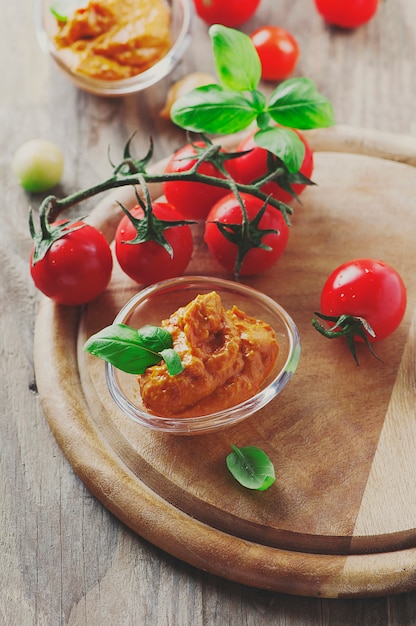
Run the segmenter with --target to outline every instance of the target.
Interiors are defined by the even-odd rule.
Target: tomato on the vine
[[[212,206],[220,198],[229,193],[229,189],[219,187],[206,183],[187,181],[172,181],[163,182],[163,192],[168,202],[174,206],[186,219],[204,220]],[[186,144],[173,154],[165,168],[165,173],[181,173],[190,170],[197,161],[197,149],[206,147],[203,142],[198,141],[193,144]],[[204,161],[197,168],[198,173],[224,179],[224,175],[210,162]],[[225,162],[225,168],[233,177],[234,159]],[[222,147],[221,152],[227,153]]]
[[[260,0],[194,0],[194,3],[197,15],[209,25],[216,24],[221,24],[225,26],[232,27],[239,26],[249,20],[255,13],[260,3]]]
[[[240,238],[235,232],[234,226],[240,227],[243,222],[243,215],[241,207],[235,195],[230,193],[215,204],[208,215],[205,227],[204,239],[211,253],[228,272],[235,273],[239,252],[239,247],[237,240],[241,242],[244,253],[238,273],[242,275],[251,275],[259,273],[269,268],[279,259],[286,247],[289,235],[289,228],[282,214],[278,209],[267,205],[257,225],[256,218],[264,207],[263,201],[249,194],[241,193],[240,195],[245,207],[250,226],[249,240]],[[221,232],[222,228],[226,234]]]
[[[406,309],[406,290],[403,280],[396,270],[382,260],[364,258],[352,260],[341,265],[332,272],[324,284],[321,295],[321,311],[324,315],[336,317],[343,315],[353,316],[365,320],[364,329],[367,339],[371,342],[384,339],[393,333],[401,323]],[[368,324],[373,332],[367,329]]]
[[[138,243],[131,243],[137,237],[138,231],[126,214],[120,221],[115,234],[115,248],[116,256],[122,270],[131,278],[139,284],[151,284],[166,279],[182,275],[190,261],[193,249],[193,240],[189,224],[166,227],[163,231],[163,236],[171,250],[171,254],[160,242],[151,239]],[[170,204],[162,202],[154,202],[152,206],[152,214],[158,220],[170,222],[183,222],[183,216]],[[141,221],[145,215],[143,209],[138,205],[129,212],[136,219]]]
[[[356,28],[368,22],[375,14],[379,4],[379,0],[315,0],[315,4],[318,11],[326,21],[330,24],[343,28],[351,29]]]
[[[268,159],[268,152],[256,144],[254,138],[255,131],[253,131],[238,144],[235,151],[238,152],[251,151],[246,154],[233,159],[233,172],[236,182],[243,184],[250,184],[254,181],[261,178],[267,173],[268,169],[267,163]],[[305,147],[305,154],[299,172],[309,180],[312,175],[314,166],[313,151],[304,136],[298,131],[294,130],[302,141]],[[287,204],[294,200],[290,192],[284,189],[276,182],[269,182],[260,187],[263,192]],[[306,185],[302,183],[297,183],[290,185],[293,191],[298,197],[304,190]]]
[[[62,236],[55,239],[46,252],[39,260],[35,259],[35,249],[32,250],[30,268],[32,278],[37,288],[44,294],[59,304],[68,305],[80,305],[90,302],[103,292],[110,281],[113,263],[110,247],[103,234],[92,226],[81,221],[69,224],[67,228],[63,227]],[[65,221],[61,220],[51,225],[51,229],[64,225]]]
[[[299,58],[299,46],[292,34],[281,27],[271,25],[260,27],[250,34],[250,38],[260,58],[262,70],[262,78],[265,80],[278,81],[286,79],[293,71]]]

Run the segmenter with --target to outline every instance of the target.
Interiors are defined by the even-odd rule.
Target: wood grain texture
[[[352,129],[329,130],[341,142],[336,151],[322,151],[318,148],[328,131],[315,132],[309,137],[315,151],[315,176],[317,187],[306,190],[294,216],[290,244],[282,260],[271,271],[247,281],[282,303],[298,324],[303,347],[301,363],[292,382],[278,398],[244,423],[226,431],[191,439],[155,433],[130,421],[116,409],[107,390],[102,362],[81,351],[87,337],[109,323],[138,286],[116,270],[108,291],[84,310],[81,320],[45,301],[38,317],[35,354],[39,389],[50,425],[74,469],[90,489],[113,513],[146,539],[195,566],[240,583],[281,592],[328,597],[371,595],[414,589],[416,553],[416,500],[414,448],[416,444],[414,365],[415,343],[413,313],[416,302],[416,282],[413,269],[415,214],[409,199],[416,191],[414,166],[400,163],[401,150],[388,160],[386,146],[396,147],[400,138],[380,134],[380,147],[373,134],[367,156],[364,136],[358,129],[354,142]],[[408,289],[408,310],[400,329],[378,348],[383,364],[361,349],[359,369],[346,353],[346,346],[325,342],[311,329],[310,316],[319,301],[320,286],[331,268],[347,259],[366,255],[385,259],[400,271]],[[257,495],[235,487],[223,465],[230,443],[261,446],[278,466],[277,487]],[[188,273],[195,273],[196,267],[215,275],[219,271],[202,246],[195,255]],[[98,225],[111,223],[106,235],[111,235],[115,192],[97,208]],[[379,178],[394,180],[402,194],[378,186]],[[349,152],[342,153],[343,135],[349,138]],[[56,335],[46,342],[51,327]]]
[[[56,141],[65,153],[65,174],[57,195],[64,195],[93,184],[109,175],[108,151],[117,160],[128,137],[136,132],[135,144],[145,154],[150,134],[155,141],[155,161],[163,158],[184,141],[183,132],[158,117],[169,85],[189,71],[213,71],[206,26],[196,18],[193,25],[193,41],[189,53],[169,78],[140,96],[110,100],[96,98],[75,90],[41,52],[35,38],[31,2],[16,0],[3,4],[0,25],[0,63],[2,79],[0,105],[1,139],[0,174],[3,196],[0,235],[1,274],[0,357],[1,444],[0,465],[1,524],[0,623],[25,625],[125,626],[215,626],[219,624],[258,626],[392,626],[416,624],[416,592],[356,600],[302,598],[261,590],[230,582],[189,566],[141,539],[102,506],[80,481],[54,439],[35,391],[33,356],[33,329],[39,301],[28,272],[27,261],[31,245],[27,225],[28,206],[38,207],[41,197],[24,194],[9,171],[12,154],[21,143],[37,135]],[[338,124],[415,136],[416,3],[412,0],[381,1],[376,19],[361,29],[348,33],[326,27],[309,2],[262,0],[256,17],[242,28],[247,32],[267,22],[282,25],[297,37],[302,50],[296,74],[311,77],[333,103]],[[95,200],[79,209],[83,215],[95,206]]]

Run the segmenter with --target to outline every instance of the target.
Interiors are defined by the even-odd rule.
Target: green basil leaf
[[[151,325],[147,325],[138,330],[123,324],[112,324],[90,337],[84,345],[84,350],[110,363],[115,367],[127,373],[138,375],[144,373],[148,367],[158,364],[163,359],[166,363],[169,374],[175,375],[184,370],[179,355],[172,348],[172,335],[165,329]]]
[[[323,95],[319,93],[314,82],[306,78],[293,78],[285,81],[276,88],[271,95],[269,101],[268,112],[273,120],[285,126],[300,129],[307,129],[327,127],[334,124],[334,117],[332,105]]]
[[[258,447],[250,446],[239,448],[231,443],[232,451],[226,458],[226,463],[229,470],[233,476],[240,484],[249,489],[263,491],[270,487],[275,481],[275,472],[274,467],[268,456]]]
[[[166,364],[169,374],[172,376],[179,374],[185,369],[182,363],[179,355],[176,351],[171,348],[167,348],[160,351],[160,355]]]
[[[230,134],[241,131],[249,126],[256,118],[259,113],[258,102],[252,102],[242,94],[238,92],[224,90],[220,85],[207,85],[195,89],[178,99],[173,105],[171,111],[171,118],[174,123],[183,128],[197,133]]]
[[[142,374],[149,366],[157,364],[161,360],[161,356],[144,348],[139,342],[137,330],[122,324],[113,324],[103,329],[88,339],[84,346],[84,350],[104,360],[109,362],[117,368],[125,372],[133,374]]]
[[[303,143],[296,133],[291,129],[279,127],[270,127],[269,129],[257,131],[254,137],[256,144],[279,157],[284,163],[291,173],[298,171],[302,164],[305,152],[305,147]]]
[[[171,334],[166,329],[148,324],[137,330],[139,344],[150,350],[160,353],[163,349],[171,348],[173,343]]]
[[[249,36],[238,30],[232,29],[219,24],[215,24],[209,28],[209,33],[211,40],[215,67],[220,84],[229,89],[239,91],[251,91],[256,89],[261,79],[261,63],[257,52]]]

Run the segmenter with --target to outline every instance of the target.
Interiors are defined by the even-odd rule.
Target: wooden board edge
[[[391,160],[416,167],[416,136],[364,128],[359,128],[340,125],[328,128],[305,131],[305,136],[314,151],[327,152],[338,152],[360,154]]]
[[[65,338],[68,353],[67,362],[62,364],[63,368],[76,368],[77,311],[57,306],[43,298],[36,321],[34,351],[37,383],[47,420],[58,443],[73,469],[98,500],[120,520],[154,545],[197,568],[242,584],[284,593],[313,597],[338,598],[366,597],[411,591],[416,588],[416,549],[410,549],[390,553],[346,556],[295,553],[260,545],[237,538],[211,528],[179,511],[152,492],[124,467],[89,419],[87,404],[80,392],[82,388],[80,381],[69,396],[62,387],[62,369],[55,370],[53,377],[42,364],[53,361],[57,342],[70,335],[73,339],[70,344]],[[387,158],[416,166],[416,141],[383,133],[378,144],[377,133],[368,133],[367,139],[362,136],[361,130],[340,128],[316,133],[311,140],[314,149],[324,151],[337,150],[330,144],[348,136],[350,152],[368,154],[382,158]],[[93,213],[92,219],[98,223],[106,219],[105,207],[109,205],[107,197]],[[125,509],[126,499],[133,504],[127,516]],[[131,188],[123,188],[127,198],[131,197]],[[75,447],[73,441],[75,430],[78,434]],[[225,541],[228,548],[221,552]],[[118,219],[112,212],[114,222]]]

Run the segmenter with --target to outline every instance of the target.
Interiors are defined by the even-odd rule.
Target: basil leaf
[[[172,338],[169,332],[164,329],[149,325],[138,330],[123,324],[112,324],[90,337],[84,345],[84,350],[110,363],[115,367],[127,373],[136,375],[144,373],[148,367],[158,364],[163,359],[167,363],[168,371],[172,376],[184,370],[179,356],[172,348]]]
[[[305,152],[305,147],[303,143],[296,133],[290,129],[278,127],[271,127],[265,130],[261,130],[256,133],[254,137],[256,144],[279,157],[284,163],[291,173],[298,171],[302,164]]]
[[[244,95],[238,92],[224,90],[220,85],[206,85],[193,90],[178,99],[173,105],[171,111],[171,118],[174,123],[183,128],[197,133],[230,134],[241,131],[249,126],[256,118],[259,112],[256,104],[247,99]]]
[[[160,352],[167,348],[171,348],[173,343],[171,334],[166,329],[148,324],[136,331],[138,335],[138,340],[142,346],[156,352]]]
[[[180,373],[185,369],[182,363],[179,355],[176,351],[171,348],[168,348],[161,351],[160,350],[160,354],[166,364],[168,371],[168,373],[172,376],[176,375]]]
[[[240,484],[249,489],[263,491],[269,488],[275,482],[275,472],[274,467],[268,456],[260,449],[254,446],[250,446],[239,448],[231,443],[232,451],[226,458],[226,465],[233,476]]]
[[[306,78],[294,78],[283,81],[272,93],[268,103],[263,93],[258,90],[261,74],[261,62],[249,36],[242,32],[219,24],[215,24],[208,29],[211,37],[215,64],[220,84],[206,85],[195,89],[178,99],[173,105],[171,111],[171,120],[180,127],[196,133],[211,134],[230,134],[237,133],[247,128],[256,120],[259,127],[266,131],[273,121],[290,128],[307,129],[330,126],[335,122],[332,106],[328,100],[319,93],[314,82]],[[294,139],[295,155],[288,154],[291,139],[277,146],[275,140],[271,140],[272,149],[287,165],[291,173],[300,167],[301,146]]]
[[[285,81],[276,88],[271,95],[269,101],[268,112],[274,121],[286,126],[298,129],[308,129],[331,126],[334,122],[334,116],[332,106],[328,100],[321,94],[318,91],[315,84],[312,80],[305,78],[293,78]]]
[[[214,63],[220,84],[229,89],[239,91],[251,91],[256,89],[261,79],[261,63],[257,52],[250,38],[245,34],[237,30],[216,24],[209,28],[209,33],[211,40],[214,59]]]
[[[122,324],[113,324],[103,329],[88,339],[84,346],[84,350],[92,354],[109,362],[122,371],[133,374],[139,374],[143,373],[149,365],[157,364],[160,360],[160,356],[150,352],[142,347],[139,342],[137,330]]]

